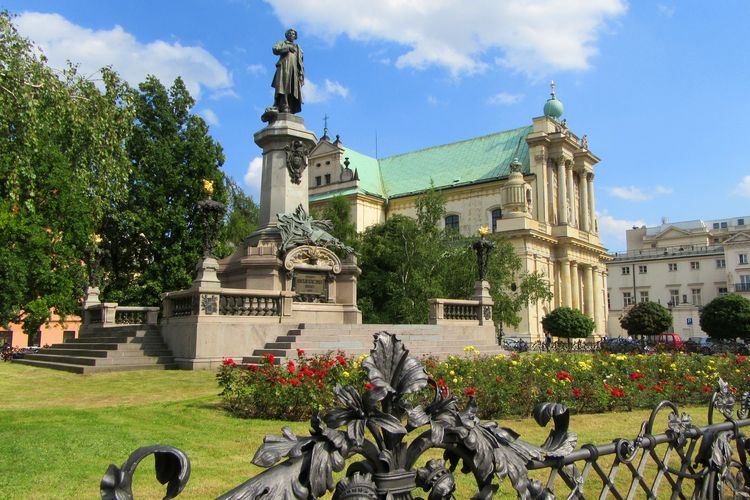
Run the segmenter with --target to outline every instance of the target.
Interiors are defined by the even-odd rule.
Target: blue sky
[[[95,75],[96,68],[109,64],[134,85],[151,72],[167,83],[181,74],[197,100],[195,111],[203,116],[226,153],[225,171],[257,199],[260,152],[251,137],[263,125],[258,118],[274,98],[270,84],[276,59],[270,48],[290,26],[297,28],[305,56],[306,100],[302,113],[308,128],[321,135],[326,113],[331,135],[339,134],[347,146],[369,155],[382,157],[527,125],[540,114],[554,78],[569,126],[577,135],[588,134],[590,149],[603,160],[596,168],[596,200],[603,243],[613,251],[625,249],[624,229],[637,225],[702,218],[713,219],[750,214],[750,162],[745,150],[744,118],[750,115],[750,37],[745,36],[750,2],[579,0],[411,0],[340,0],[90,1],[0,0],[0,6],[20,16],[15,20],[22,33],[38,43],[55,67],[69,59],[80,64],[83,73]]]

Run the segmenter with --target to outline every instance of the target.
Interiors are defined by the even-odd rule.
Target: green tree
[[[227,249],[220,253],[225,254],[238,245],[254,231],[257,229],[259,220],[259,207],[255,202],[251,196],[245,194],[238,184],[232,178],[227,178],[226,184],[229,200],[225,238],[225,242]]]
[[[728,294],[715,298],[703,307],[700,316],[700,328],[713,338],[726,339],[733,339],[737,338],[750,339],[750,301],[736,294]]]
[[[129,134],[132,114],[128,104],[130,96],[127,86],[110,70],[102,69],[102,91],[91,81],[78,75],[74,66],[58,71],[49,68],[40,50],[18,34],[8,13],[0,14],[0,144],[0,233],[5,237],[0,252],[0,324],[23,321],[26,333],[34,332],[49,319],[52,311],[64,315],[77,312],[87,279],[86,269],[81,260],[93,254],[95,238],[106,212],[123,197],[126,177],[130,166],[122,146]]]
[[[351,204],[346,197],[339,195],[334,195],[319,215],[322,220],[330,220],[333,226],[332,235],[344,243],[349,246],[356,247],[357,235],[356,227],[351,219]]]
[[[558,307],[542,318],[542,324],[544,331],[556,337],[566,338],[570,339],[575,338],[584,338],[591,335],[595,327],[595,322],[590,318],[577,309],[566,307]]]
[[[430,184],[430,188],[420,195],[416,200],[417,223],[421,230],[428,233],[430,236],[434,236],[439,230],[440,222],[446,213],[445,205],[446,201],[445,195],[441,192],[435,189],[433,180],[431,179]]]
[[[668,330],[672,324],[672,316],[668,309],[658,303],[647,301],[634,305],[620,320],[621,327],[626,330],[630,336],[643,335],[647,336],[656,335]]]
[[[227,197],[223,174],[220,168],[224,161],[222,147],[208,135],[208,128],[203,119],[191,112],[194,102],[181,78],[177,78],[168,90],[156,77],[150,76],[140,85],[134,99],[136,117],[131,137],[126,146],[132,167],[126,201],[119,203],[105,223],[104,238],[106,280],[103,294],[106,299],[127,304],[154,305],[159,303],[159,293],[189,287],[196,264],[202,255],[203,230],[197,211],[197,203],[203,198],[202,179],[208,179],[214,182],[214,199],[226,203]]]

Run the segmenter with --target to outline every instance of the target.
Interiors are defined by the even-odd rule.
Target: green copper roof
[[[351,170],[357,170],[360,180],[358,192],[388,198],[402,196],[426,190],[433,181],[436,188],[442,188],[488,181],[509,176],[511,163],[515,157],[521,162],[523,173],[529,173],[529,155],[526,137],[532,132],[532,127],[528,126],[502,132],[393,156],[377,160],[346,147],[343,157],[349,157]],[[330,192],[310,197],[310,201],[323,200],[338,194],[344,195],[354,193],[353,188],[338,192]]]

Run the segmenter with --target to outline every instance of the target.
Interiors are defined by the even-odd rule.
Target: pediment
[[[318,143],[309,154],[308,156],[312,158],[332,154],[339,154],[342,152],[339,147],[325,140]]]
[[[725,240],[723,243],[725,245],[730,244],[746,244],[750,243],[750,233],[744,231],[733,235]]]
[[[655,236],[654,235],[654,239],[671,238],[677,238],[692,235],[689,231],[684,230],[674,226],[669,226],[666,228]]]

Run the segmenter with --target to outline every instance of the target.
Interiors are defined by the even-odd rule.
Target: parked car
[[[503,340],[503,347],[508,350],[518,352],[526,352],[529,350],[529,346],[527,342],[522,339],[512,338],[507,338]]]
[[[680,351],[684,349],[684,343],[682,339],[679,334],[672,332],[666,332],[656,336],[655,341],[655,346],[658,350],[659,348],[663,349],[668,350]]]
[[[685,351],[699,353],[708,355],[720,353],[729,353],[743,355],[747,355],[750,351],[747,345],[741,342],[737,342],[732,340],[725,340],[713,339],[709,337],[694,337],[685,342]]]
[[[615,337],[613,338],[608,338],[601,341],[601,350],[612,353],[629,353],[633,352],[638,353],[645,353],[645,346],[643,342],[625,337]]]

